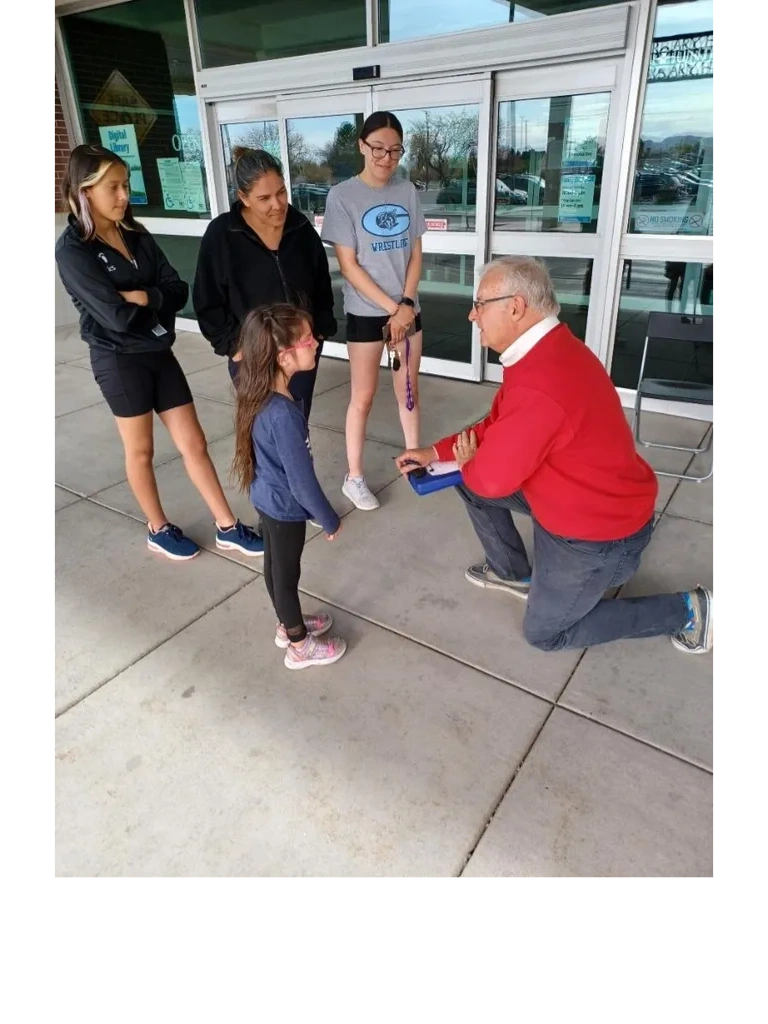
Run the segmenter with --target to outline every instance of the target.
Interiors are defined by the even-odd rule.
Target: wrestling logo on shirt
[[[407,209],[398,204],[380,204],[367,210],[362,217],[362,227],[370,234],[383,238],[393,238],[407,232],[410,225],[410,215]]]

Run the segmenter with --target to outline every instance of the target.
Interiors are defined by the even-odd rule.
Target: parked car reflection
[[[306,213],[313,213],[324,214],[327,196],[331,188],[331,184],[320,184],[304,182],[292,184],[291,193],[292,205]]]
[[[465,204],[469,206],[475,206],[477,201],[477,184],[476,179],[465,180],[457,179],[447,183],[438,193],[436,199],[437,205]],[[520,189],[513,188],[500,179],[496,179],[496,203],[504,205],[525,205],[528,201],[527,193]]]
[[[652,166],[646,165],[636,171],[633,201],[637,203],[669,203],[696,198],[701,190],[711,191],[712,187],[711,169],[700,166],[687,167],[676,162],[665,166]]]
[[[538,175],[526,173],[518,173],[516,174],[503,174],[499,176],[500,181],[509,187],[513,192],[521,194],[524,198],[524,204],[540,205],[543,201],[543,191],[545,187],[544,178]]]

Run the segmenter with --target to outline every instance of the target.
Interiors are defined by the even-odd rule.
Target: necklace
[[[122,246],[125,251],[123,252],[115,246],[105,239],[101,235],[97,234],[96,237],[105,244],[118,251],[126,259],[132,264],[135,269],[138,269],[137,260],[131,255],[131,251],[127,244],[121,227],[117,224],[117,230]]]

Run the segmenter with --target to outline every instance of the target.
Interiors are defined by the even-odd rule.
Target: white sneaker
[[[380,508],[380,502],[370,490],[364,478],[365,477],[353,478],[346,474],[342,488],[342,492],[355,506],[358,510],[371,511]]]
[[[672,636],[671,641],[674,646],[685,653],[698,655],[708,653],[713,647],[713,593],[702,586],[697,586],[694,590],[688,593],[689,602],[693,612],[693,620],[688,628]]]

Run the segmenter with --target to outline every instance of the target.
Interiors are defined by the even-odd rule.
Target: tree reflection
[[[432,183],[444,187],[457,178],[477,179],[477,145],[479,118],[477,111],[461,110],[452,110],[442,113],[424,112],[423,116],[410,122],[406,133],[407,165],[412,181],[415,177],[427,187]]]

